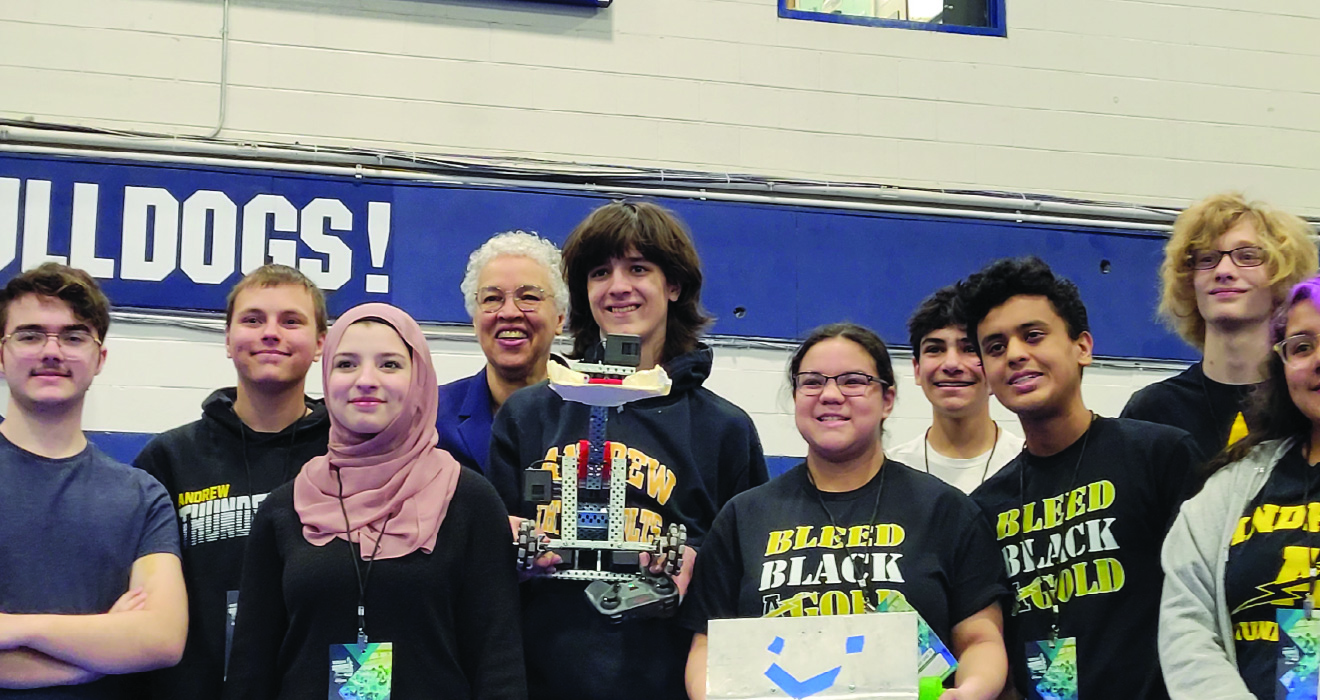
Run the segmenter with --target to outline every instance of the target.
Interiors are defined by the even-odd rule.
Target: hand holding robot
[[[637,373],[641,342],[637,336],[608,335],[605,342],[603,363],[580,362],[570,371],[551,363],[550,386],[566,400],[591,405],[589,438],[579,442],[576,453],[565,452],[558,460],[559,484],[553,481],[552,472],[535,463],[524,474],[524,499],[537,504],[561,503],[560,539],[552,539],[536,531],[533,520],[519,520],[515,534],[518,568],[526,576],[539,570],[554,578],[592,581],[584,591],[591,605],[615,622],[638,617],[665,617],[673,614],[690,578],[690,560],[696,553],[686,545],[686,526],[672,522],[663,534],[650,543],[625,541],[626,464],[622,456],[614,455],[605,438],[609,409],[635,400],[668,394],[670,382],[662,367]]]

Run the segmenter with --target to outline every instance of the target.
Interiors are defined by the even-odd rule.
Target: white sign
[[[917,613],[889,613],[833,616],[754,618],[710,621],[708,629],[707,696],[710,700],[866,699],[911,700],[918,699],[917,642]]]

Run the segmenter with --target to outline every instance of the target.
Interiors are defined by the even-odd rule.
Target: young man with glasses
[[[1167,700],[1156,649],[1157,617],[1162,579],[1159,546],[1188,489],[1192,471],[1202,458],[1190,436],[1175,428],[1138,421],[1097,417],[1083,402],[1081,383],[1083,369],[1091,364],[1093,344],[1085,309],[1076,286],[1035,257],[997,261],[959,284],[959,300],[969,333],[982,358],[987,383],[1001,403],[1020,418],[1027,449],[971,494],[993,526],[1014,598],[1005,622],[1005,639],[1014,686],[1026,698],[1071,697],[1083,700]]]
[[[1269,320],[1289,289],[1317,271],[1317,252],[1310,227],[1297,217],[1234,193],[1213,195],[1187,208],[1176,220],[1161,269],[1162,295],[1158,314],[1190,344],[1203,352],[1203,359],[1178,375],[1141,389],[1131,397],[1121,416],[1176,426],[1191,433],[1207,459],[1248,433],[1241,409],[1249,390],[1264,380],[1270,348]]]
[[[177,533],[168,494],[151,476],[114,461],[87,441],[81,427],[86,393],[107,358],[103,344],[109,324],[109,302],[88,273],[50,262],[12,278],[0,292],[0,364],[9,390],[8,407],[0,427],[0,563],[0,697],[83,698],[128,698],[122,675],[176,664],[183,650],[188,620]]]
[[[922,302],[908,322],[915,384],[920,387],[932,407],[933,422],[922,436],[885,452],[893,459],[936,476],[968,494],[1019,454],[1024,444],[1022,438],[1000,427],[990,416],[989,404],[990,392],[985,380],[980,357],[958,319],[955,287],[949,286],[938,290]]]
[[[214,390],[202,403],[200,419],[158,435],[140,453],[134,463],[162,482],[178,515],[191,621],[184,657],[178,665],[146,676],[142,694],[159,699],[218,700],[227,665],[246,541],[256,508],[274,488],[292,479],[309,459],[326,454],[330,424],[323,401],[305,396],[305,376],[320,354],[328,323],[323,293],[297,269],[270,263],[247,274],[228,292],[224,346],[237,374],[236,386]]]
[[[552,342],[563,329],[569,294],[562,275],[560,252],[552,243],[532,233],[513,231],[495,235],[471,254],[460,289],[488,364],[474,375],[440,386],[437,426],[440,446],[463,464],[490,477],[488,456],[493,416],[515,390],[546,380]]]

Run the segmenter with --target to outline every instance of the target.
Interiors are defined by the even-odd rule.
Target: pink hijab
[[[331,424],[328,454],[307,462],[294,481],[294,505],[302,523],[305,540],[320,547],[337,538],[359,543],[361,557],[368,560],[379,541],[378,559],[400,558],[417,550],[432,552],[459,478],[460,466],[448,453],[437,448],[437,381],[426,341],[418,324],[404,311],[381,302],[356,306],[340,316],[326,336],[322,365],[323,378],[327,387],[338,345],[348,327],[365,318],[378,318],[392,326],[411,349],[412,376],[403,411],[381,432],[364,438],[342,427],[332,409],[329,414]],[[342,511],[338,475],[342,476],[343,496]],[[345,532],[345,509],[349,527]]]

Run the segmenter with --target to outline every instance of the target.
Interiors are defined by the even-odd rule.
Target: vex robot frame
[[[625,538],[625,515],[627,487],[627,462],[623,454],[615,454],[605,436],[611,408],[655,394],[629,390],[624,380],[635,374],[640,357],[640,338],[628,335],[607,335],[601,363],[581,362],[571,367],[585,379],[570,388],[557,386],[552,373],[551,386],[567,400],[590,405],[588,437],[578,442],[576,454],[565,451],[558,460],[560,483],[554,484],[552,472],[539,463],[525,470],[524,499],[542,505],[560,500],[560,538],[550,540],[535,532],[535,521],[524,520],[517,541],[518,565],[525,570],[531,569],[536,559],[549,550],[558,553],[564,561],[550,577],[562,579],[591,581],[584,592],[593,608],[615,621],[639,617],[662,617],[674,614],[680,596],[672,578],[682,570],[686,527],[672,522],[664,533],[651,542],[630,542]],[[665,560],[662,573],[653,573],[641,563],[640,553]]]

